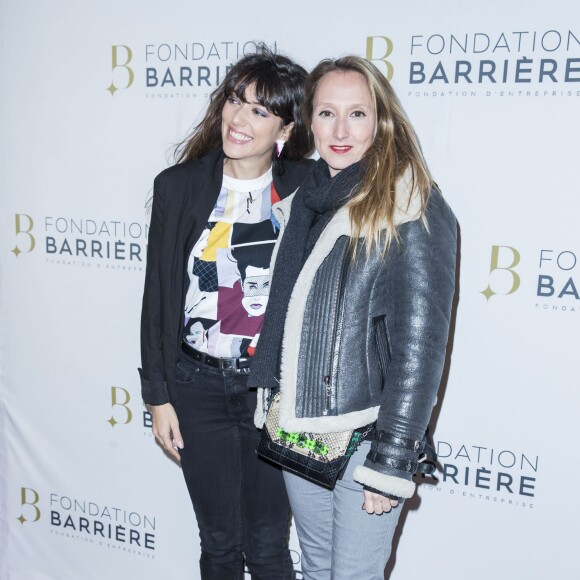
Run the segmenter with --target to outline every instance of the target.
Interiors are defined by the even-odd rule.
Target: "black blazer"
[[[186,271],[189,254],[202,232],[215,205],[222,186],[224,153],[220,148],[199,159],[175,165],[161,172],[155,179],[151,220],[148,241],[147,261],[141,320],[141,363],[140,374],[143,401],[148,404],[159,405],[175,400],[175,369],[182,339],[184,301],[188,282]],[[287,197],[298,188],[312,164],[311,160],[295,161],[285,160],[283,173],[278,176],[274,170],[274,184],[280,198]]]

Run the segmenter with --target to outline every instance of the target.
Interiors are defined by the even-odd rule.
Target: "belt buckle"
[[[236,369],[236,359],[230,358],[226,358],[228,359],[221,359],[220,362],[220,368],[223,370],[227,370]]]

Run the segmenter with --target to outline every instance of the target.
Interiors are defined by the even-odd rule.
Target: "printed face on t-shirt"
[[[246,270],[246,275],[242,285],[243,295],[242,304],[244,308],[250,316],[261,316],[265,311],[268,300],[269,292],[269,278],[268,274],[269,270],[265,268],[259,268],[252,266],[248,266]]]
[[[189,334],[187,337],[188,342],[197,350],[205,352],[204,345],[206,341],[206,337],[205,330],[203,326],[200,322],[197,322],[191,326]]]
[[[218,198],[205,227],[190,253],[187,265],[188,285],[184,305],[183,340],[196,350],[218,357],[252,356],[255,343],[261,329],[269,293],[268,267],[280,227],[272,216],[272,204],[280,200],[272,182],[271,170],[253,180],[237,179],[225,175]]]

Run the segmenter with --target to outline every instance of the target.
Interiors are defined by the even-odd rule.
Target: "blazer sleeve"
[[[165,376],[162,349],[161,311],[162,299],[161,278],[160,273],[163,235],[163,208],[164,196],[162,182],[159,175],[155,180],[154,184],[152,210],[148,240],[147,259],[144,292],[142,305],[140,339],[141,337],[141,358],[142,366],[139,370],[141,381],[142,398],[146,404],[161,405],[170,401]]]
[[[388,351],[385,380],[374,440],[364,465],[356,468],[354,478],[370,490],[400,498],[412,497],[415,487],[411,477],[417,470],[421,446],[435,402],[445,361],[455,283],[457,224],[452,212],[438,192],[432,191],[427,210],[427,227],[420,219],[401,225],[399,229],[400,243],[393,242],[380,281],[381,301],[385,304],[384,325],[378,326],[385,335],[380,337]]]

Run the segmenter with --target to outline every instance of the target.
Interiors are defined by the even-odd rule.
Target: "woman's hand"
[[[374,514],[379,515],[390,512],[392,508],[396,507],[399,503],[398,500],[390,499],[382,495],[365,490],[363,491],[364,497],[364,502],[362,508],[369,514]]]
[[[148,406],[151,413],[153,422],[152,431],[157,441],[168,454],[177,461],[181,461],[178,449],[183,449],[184,445],[180,431],[178,418],[172,405],[168,403],[161,405],[152,405]]]

